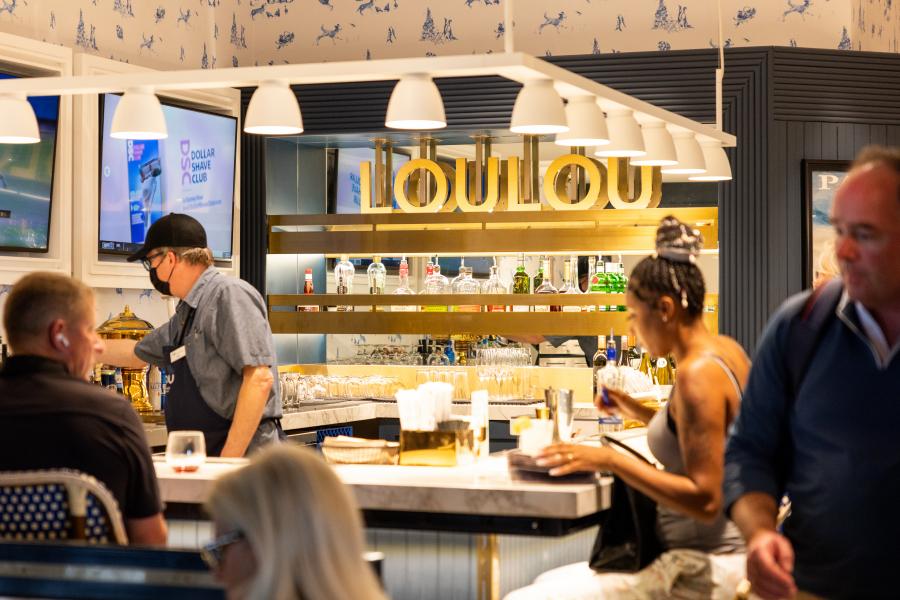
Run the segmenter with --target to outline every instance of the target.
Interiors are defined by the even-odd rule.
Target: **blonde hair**
[[[88,315],[93,303],[93,291],[85,284],[69,276],[50,272],[34,272],[23,277],[14,285],[7,298],[3,313],[3,324],[11,347],[14,352],[21,351],[46,333],[47,328],[57,318],[72,324],[80,323],[86,318],[93,318],[93,314]]]
[[[256,573],[237,593],[244,598],[323,600],[350,598],[357,600],[382,600],[386,598],[371,568],[363,559],[364,541],[361,515],[349,491],[325,462],[309,450],[277,444],[257,454],[248,466],[220,478],[216,483],[206,507],[213,518],[234,527],[243,533],[256,559]]]

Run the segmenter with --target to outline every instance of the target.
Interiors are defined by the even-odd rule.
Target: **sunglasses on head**
[[[242,531],[235,530],[224,534],[214,539],[202,547],[201,552],[201,556],[205,563],[211,568],[216,568],[223,560],[225,549],[231,545],[241,540],[245,537]]]

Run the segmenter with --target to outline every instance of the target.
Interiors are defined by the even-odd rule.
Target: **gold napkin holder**
[[[400,430],[400,447],[399,464],[407,466],[456,466],[462,462],[462,455],[466,453],[471,455],[474,444],[474,437],[472,429],[461,429],[450,431],[444,431]]]

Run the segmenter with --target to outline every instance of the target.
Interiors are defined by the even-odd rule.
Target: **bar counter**
[[[575,520],[595,514],[609,507],[612,478],[600,477],[597,484],[566,484],[511,481],[504,456],[493,456],[472,465],[455,467],[421,467],[374,465],[335,465],[334,469],[342,481],[352,489],[361,508],[366,511],[406,511],[416,513],[439,513],[465,516],[522,517],[530,519]],[[205,502],[217,478],[244,465],[247,459],[211,459],[194,473],[176,473],[158,456],[154,461],[162,498],[166,503],[199,504]]]
[[[368,549],[382,551],[386,555],[383,574],[385,587],[394,600],[434,597],[478,599],[498,599],[509,590],[529,583],[536,575],[550,568],[588,558],[600,512],[610,507],[612,477],[599,477],[595,483],[544,483],[511,481],[503,455],[494,455],[473,465],[454,467],[423,467],[368,465],[334,465],[334,471],[351,488],[364,516]],[[173,527],[194,531],[200,544],[213,535],[208,523],[174,520],[168,509],[181,507],[183,519],[205,519],[199,507],[210,495],[215,479],[244,465],[247,459],[211,459],[194,473],[175,473],[160,456],[153,459],[162,498],[167,504],[171,536]]]
[[[310,402],[302,405],[299,410],[285,413],[281,420],[284,431],[291,431],[321,427],[328,427],[348,423],[379,419],[397,419],[399,415],[395,401],[347,400],[339,401]],[[506,404],[492,403],[489,407],[489,420],[494,421],[507,421],[523,415],[534,416],[536,407],[544,406],[544,402],[536,400],[532,403],[512,403]],[[594,433],[596,426],[597,411],[590,403],[575,403],[575,421],[584,421],[577,426],[585,433]],[[145,430],[150,448],[161,448],[165,446],[167,433],[164,424],[145,424]],[[453,413],[466,414],[470,411],[470,405],[466,403],[455,403],[453,409]]]

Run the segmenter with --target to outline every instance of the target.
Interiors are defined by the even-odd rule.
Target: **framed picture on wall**
[[[804,287],[810,287],[819,276],[837,270],[837,263],[834,254],[834,234],[829,217],[836,190],[846,177],[852,161],[826,160],[803,160],[804,208],[805,213],[804,254]]]

